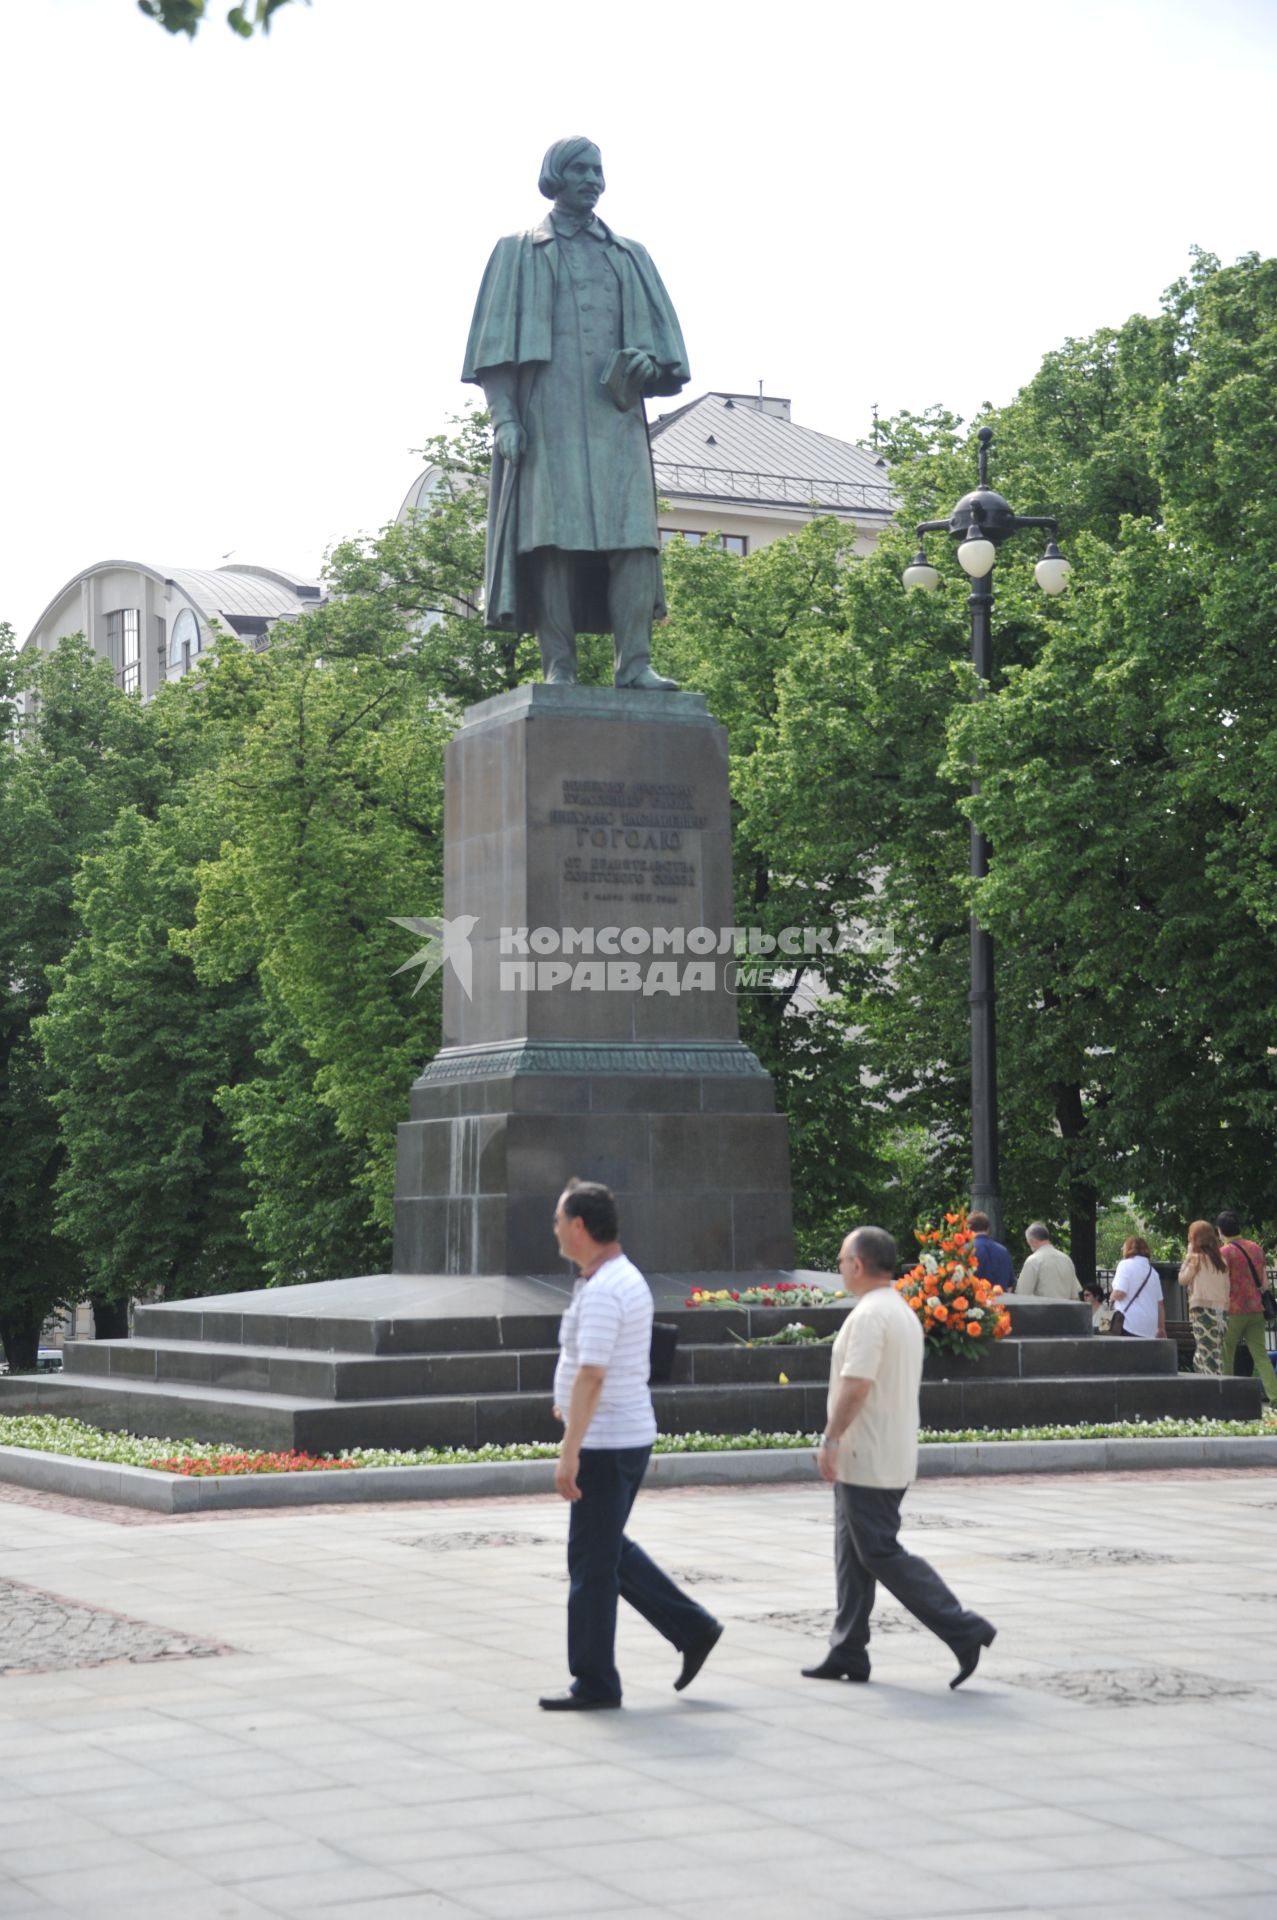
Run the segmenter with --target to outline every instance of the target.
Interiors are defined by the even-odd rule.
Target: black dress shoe
[[[717,1624],[709,1636],[694,1648],[684,1650],[682,1670],[673,1684],[676,1691],[684,1690],[697,1675],[712,1651],[722,1636],[724,1629],[721,1624]]]
[[[818,1680],[845,1681],[856,1683],[868,1682],[870,1676],[867,1671],[862,1673],[850,1670],[829,1656],[819,1665],[801,1670],[802,1676]]]
[[[958,1674],[949,1682],[951,1691],[962,1685],[976,1670],[982,1650],[992,1645],[996,1635],[996,1630],[990,1623],[986,1623],[974,1641],[963,1651],[954,1650],[959,1660]]]
[[[612,1699],[593,1698],[570,1691],[541,1697],[538,1703],[541,1709],[549,1711],[586,1711],[619,1709],[622,1703],[620,1698]]]

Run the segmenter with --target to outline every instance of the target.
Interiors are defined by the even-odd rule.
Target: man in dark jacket
[[[1014,1273],[1012,1259],[1006,1247],[991,1237],[989,1217],[983,1211],[973,1211],[968,1216],[967,1225],[976,1236],[972,1250],[977,1273],[981,1277],[1002,1288],[1005,1293],[1010,1293],[1014,1286]]]

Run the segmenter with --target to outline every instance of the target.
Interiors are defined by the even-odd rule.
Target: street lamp
[[[1034,570],[1040,590],[1052,596],[1064,591],[1071,569],[1056,546],[1057,522],[1053,516],[1017,516],[1005,498],[988,487],[987,467],[992,428],[979,430],[978,487],[959,501],[948,519],[918,524],[919,550],[902,576],[906,590],[935,591],[940,575],[926,558],[924,535],[946,531],[956,544],[957,559],[971,581],[972,660],[982,694],[991,677],[991,638],[992,574],[998,547],[1011,536],[1027,529],[1047,529],[1050,535],[1044,555]],[[970,923],[971,985],[969,1000],[971,1025],[972,1208],[989,1215],[992,1237],[1001,1241],[1003,1232],[999,1186],[996,1059],[996,1014],[993,943],[972,912]],[[973,880],[982,880],[988,873],[989,845],[973,822],[970,839],[970,870]]]

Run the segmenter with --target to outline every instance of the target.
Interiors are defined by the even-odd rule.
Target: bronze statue
[[[462,378],[482,386],[494,423],[494,452],[486,553],[486,624],[491,629],[537,632],[546,681],[575,683],[577,632],[611,632],[613,636],[616,686],[671,692],[678,684],[655,673],[651,664],[652,622],[665,616],[653,473],[642,400],[647,396],[677,394],[690,378],[679,323],[655,268],[643,247],[612,232],[594,213],[605,184],[599,148],[582,136],[558,141],[545,156],[538,186],[553,208],[537,227],[499,240],[479,291]]]

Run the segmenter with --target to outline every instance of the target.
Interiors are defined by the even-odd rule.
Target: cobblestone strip
[[[198,1635],[186,1634],[73,1600],[16,1581],[0,1579],[0,1676],[33,1674],[111,1664],[211,1657],[234,1650]]]

